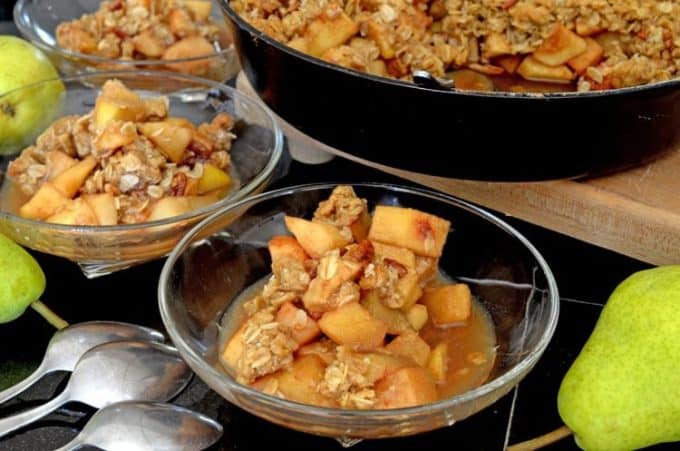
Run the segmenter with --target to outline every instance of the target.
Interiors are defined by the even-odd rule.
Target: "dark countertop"
[[[536,245],[554,271],[562,298],[559,324],[550,346],[535,368],[518,387],[496,403],[478,414],[448,428],[401,439],[365,441],[352,448],[358,450],[442,449],[455,444],[458,450],[502,450],[505,445],[528,439],[555,429],[561,424],[556,408],[556,396],[561,378],[589,335],[609,294],[618,283],[635,271],[649,267],[645,264],[511,218],[503,217]],[[156,287],[163,260],[150,262],[119,273],[92,280],[86,279],[75,264],[52,256],[35,254],[47,276],[47,289],[43,298],[48,305],[70,322],[94,320],[119,320],[143,324],[162,329],[157,306]],[[225,428],[224,437],[213,450],[258,450],[270,445],[294,444],[298,450],[341,449],[335,441],[291,431],[265,422],[227,403],[194,377],[193,384],[174,402],[205,413],[221,422]],[[39,316],[30,310],[14,323],[0,326],[0,374],[17,364],[37,364],[53,331]],[[64,409],[0,442],[0,448],[9,451],[53,449],[72,438],[91,412],[85,405],[71,404]],[[340,182],[381,181],[407,184],[411,183],[342,159],[337,158],[323,165],[309,166],[293,161],[271,188],[311,182]],[[38,387],[0,407],[0,415],[16,411],[48,398],[64,383],[64,374],[47,377]],[[577,450],[572,438],[568,438],[549,448],[555,450]]]

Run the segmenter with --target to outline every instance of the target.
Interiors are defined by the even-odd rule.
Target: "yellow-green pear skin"
[[[667,265],[636,272],[616,287],[605,305],[590,337],[563,379],[558,395],[558,408],[561,418],[574,433],[577,445],[588,451],[607,451],[634,450],[660,443],[680,441],[680,265]]]
[[[10,322],[22,315],[26,308],[33,302],[39,299],[45,289],[46,283],[45,275],[37,262],[27,251],[0,233],[0,323]]]
[[[55,118],[63,100],[64,86],[59,77],[58,72],[44,53],[27,41],[14,36],[0,35],[0,154],[16,153],[33,139],[47,125]],[[35,83],[46,80],[54,81],[40,84]]]

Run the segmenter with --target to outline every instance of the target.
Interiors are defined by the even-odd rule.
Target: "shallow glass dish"
[[[60,23],[80,18],[83,14],[97,12],[102,0],[55,1],[51,0],[17,0],[14,9],[14,22],[23,36],[45,52],[63,75],[71,75],[85,71],[106,70],[173,70],[172,64],[193,63],[200,62],[201,72],[191,74],[217,81],[225,81],[235,76],[239,68],[238,57],[225,26],[223,16],[218,1],[212,0],[211,20],[223,30],[225,37],[213,54],[201,57],[170,60],[151,59],[141,60],[123,60],[107,58],[73,51],[58,46],[55,35],[57,27]]]
[[[489,406],[509,391],[531,370],[546,348],[553,335],[559,314],[559,294],[551,271],[541,255],[530,242],[505,222],[477,207],[449,196],[423,190],[392,185],[367,183],[353,185],[358,196],[367,199],[370,211],[378,203],[416,208],[451,220],[452,226],[440,262],[440,269],[449,276],[469,284],[472,291],[490,313],[494,323],[497,343],[497,357],[491,376],[482,386],[459,395],[422,406],[388,410],[358,410],[323,408],[280,399],[238,383],[218,366],[218,352],[221,346],[221,322],[230,304],[252,284],[271,272],[267,243],[272,236],[287,233],[283,219],[285,215],[311,217],[319,201],[327,198],[335,185],[321,184],[299,186],[268,192],[226,207],[203,221],[186,235],[166,260],[159,282],[159,304],[163,322],[172,340],[183,357],[203,381],[227,400],[257,416],[292,429],[335,438],[347,446],[360,439],[406,436],[453,424]]]
[[[74,114],[82,115],[93,108],[100,87],[106,80],[117,78],[144,97],[163,95],[170,99],[170,111],[173,116],[187,117],[195,123],[210,121],[218,112],[227,112],[236,118],[234,132],[237,136],[230,152],[236,187],[220,201],[188,213],[164,220],[112,226],[75,226],[55,224],[22,218],[16,215],[6,196],[0,194],[0,231],[20,244],[38,251],[67,258],[78,263],[86,275],[92,277],[105,274],[145,261],[166,255],[186,232],[202,219],[217,210],[249,196],[263,191],[271,179],[282,154],[283,135],[274,118],[260,102],[223,84],[185,75],[147,71],[124,71],[83,74],[39,83],[15,90],[0,96],[0,103],[16,103],[18,100],[63,83],[63,90],[52,89],[60,94],[43,103],[41,111],[34,118],[36,125],[34,132],[13,148],[2,147],[0,154],[0,193],[6,192],[9,183],[4,174],[8,164],[24,147],[35,141],[35,136],[58,117]]]

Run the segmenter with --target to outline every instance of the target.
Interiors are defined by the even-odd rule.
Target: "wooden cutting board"
[[[500,183],[478,182],[431,176],[402,170],[364,160],[318,142],[282,121],[284,131],[290,140],[292,155],[319,155],[319,161],[323,161],[324,152],[349,159],[523,220],[655,265],[680,264],[680,148],[647,165],[605,177],[575,181],[570,180],[524,183]],[[242,76],[237,84],[241,90],[252,92]]]

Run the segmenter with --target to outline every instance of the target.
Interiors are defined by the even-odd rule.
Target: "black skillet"
[[[230,8],[227,0],[220,0],[245,73],[256,91],[269,107],[285,120],[306,134],[326,144],[367,160],[402,169],[445,177],[500,181],[524,181],[582,177],[605,174],[647,162],[667,151],[676,148],[680,141],[680,80],[651,84],[639,87],[584,93],[527,94],[507,93],[478,93],[422,87],[415,84],[373,76],[327,63],[289,48],[255,29]]]

